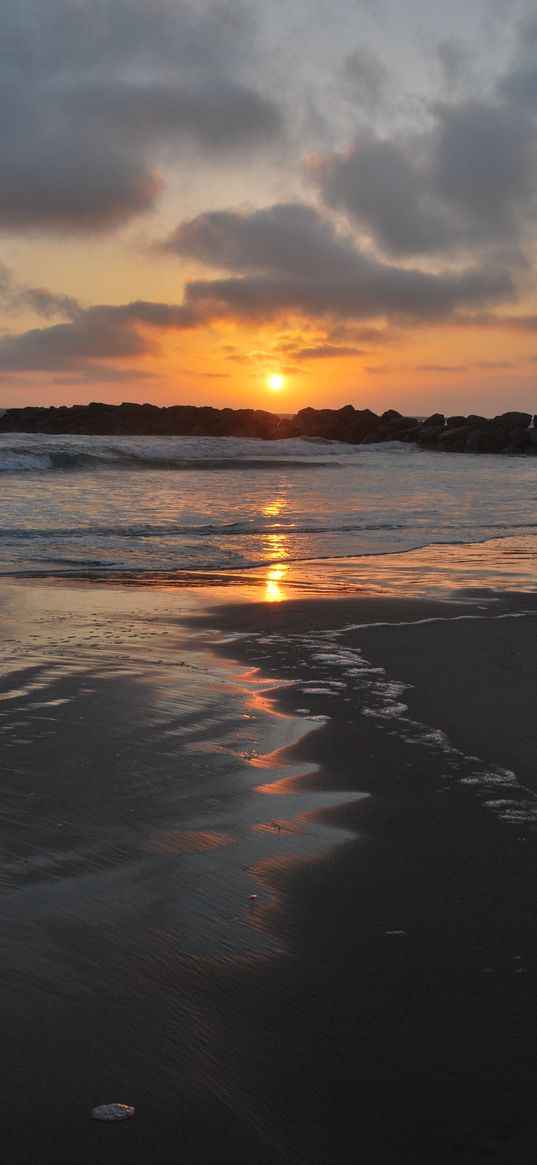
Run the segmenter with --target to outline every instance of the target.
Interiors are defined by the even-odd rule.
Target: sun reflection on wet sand
[[[231,843],[233,839],[230,835],[218,830],[177,830],[161,831],[153,836],[147,847],[152,852],[163,854],[199,854]]]
[[[275,521],[273,530],[269,529],[264,537],[263,553],[272,560],[266,569],[264,577],[264,601],[270,603],[285,601],[289,596],[287,591],[282,585],[282,581],[288,573],[289,567],[286,561],[290,556],[288,539],[285,533],[279,528],[280,524]],[[262,509],[263,517],[272,518],[278,518],[285,509],[287,502],[285,497],[278,497],[266,502]]]
[[[281,584],[287,574],[289,569],[287,565],[278,564],[273,566],[269,567],[266,577],[264,598],[266,602],[272,603],[284,601],[289,598],[289,594]]]

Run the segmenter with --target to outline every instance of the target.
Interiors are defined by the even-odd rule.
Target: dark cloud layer
[[[71,300],[71,319],[47,327],[33,328],[21,333],[0,337],[0,371],[25,371],[75,369],[86,368],[89,363],[97,373],[99,360],[128,360],[158,352],[158,347],[151,332],[157,330],[180,329],[190,325],[191,310],[178,305],[140,301],[122,305],[99,305],[84,309]]]
[[[315,159],[308,167],[326,204],[349,215],[383,252],[396,256],[454,253],[459,249],[522,247],[537,206],[537,139],[534,121],[524,112],[504,103],[463,102],[456,105],[436,105],[432,130],[410,140],[385,140],[364,135],[345,153]]]
[[[524,108],[534,113],[537,112],[537,16],[533,15],[523,23],[516,54],[510,67],[500,81],[499,86],[501,95],[516,107]]]
[[[352,52],[344,59],[342,71],[342,81],[344,94],[358,109],[374,119],[385,106],[390,81],[388,69],[373,51],[362,46]]]
[[[183,0],[134,0],[86,0],[82,5],[66,0],[2,0],[2,42],[0,46],[0,106],[2,110],[0,208],[0,227],[68,230],[110,228],[153,206],[162,185],[157,169],[161,147],[178,151],[188,142],[205,151],[220,152],[261,145],[280,131],[280,115],[274,102],[237,79],[237,64],[249,30],[249,15],[239,3],[190,4]]]
[[[274,318],[287,313],[316,317],[337,316],[346,319],[366,319],[382,316],[428,319],[440,318],[462,306],[484,304],[513,295],[512,278],[501,269],[480,267],[434,274],[429,271],[383,263],[364,253],[349,237],[338,232],[327,217],[308,205],[282,204],[247,213],[232,211],[207,213],[181,225],[168,240],[169,249],[210,266],[242,275],[189,282],[186,287],[185,302],[202,317],[235,316],[247,320]]]
[[[421,104],[415,130],[386,128],[382,134],[362,126],[347,149],[310,159],[308,171],[326,205],[347,215],[381,252],[397,258],[421,255],[453,257],[462,253],[508,253],[514,262],[526,253],[528,238],[533,235],[537,202],[537,17],[523,24],[509,68],[472,98],[470,84],[472,62],[468,47],[461,41],[442,42],[438,47],[438,57],[451,99]]]
[[[222,268],[229,271],[270,271],[316,278],[351,276],[355,273],[357,257],[351,237],[336,233],[330,221],[315,208],[301,203],[282,203],[245,213],[232,210],[207,212],[181,224],[165,243],[166,249],[214,268]]]

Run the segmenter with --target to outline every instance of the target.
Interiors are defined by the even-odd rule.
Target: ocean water
[[[0,572],[5,575],[165,578],[173,580],[206,572],[231,580],[237,573],[255,578],[272,566],[289,582],[345,586],[367,575],[368,558],[382,556],[387,575],[402,565],[392,557],[407,552],[435,548],[439,576],[448,569],[446,548],[451,547],[450,562],[463,552],[467,579],[482,580],[497,568],[484,567],[483,551],[474,566],[460,548],[494,543],[493,559],[503,577],[517,576],[517,584],[533,587],[537,525],[537,459],[511,456],[442,455],[401,444],[358,446],[304,439],[275,442],[233,438],[48,436],[19,434],[0,437]],[[382,575],[382,563],[375,563],[375,576]]]

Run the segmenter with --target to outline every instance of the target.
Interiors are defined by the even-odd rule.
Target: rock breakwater
[[[293,418],[284,418],[264,410],[202,407],[181,405],[162,407],[150,404],[125,403],[117,405],[94,402],[88,405],[13,408],[6,410],[0,418],[0,433],[16,432],[116,436],[172,435],[229,436],[277,440],[295,437],[305,437],[359,444],[400,441],[443,452],[537,454],[537,418],[526,412],[509,411],[492,418],[472,414],[451,416],[435,413],[425,419],[403,415],[392,409],[378,414],[367,408],[358,410],[349,404],[338,409],[302,408]]]

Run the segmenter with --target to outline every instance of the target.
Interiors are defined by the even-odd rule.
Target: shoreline
[[[530,602],[536,593],[535,566],[537,559],[537,535],[509,533],[476,541],[434,542],[415,546],[339,557],[330,556],[301,559],[281,558],[233,569],[125,570],[101,571],[94,569],[34,572],[21,570],[0,575],[0,585],[60,586],[121,591],[125,589],[188,592],[201,592],[201,601],[220,609],[230,601],[235,605],[263,600],[265,604],[274,605],[296,598],[316,598],[336,601],[343,597],[351,601],[374,597],[398,599],[401,595],[421,601],[478,601],[482,595],[484,602],[510,595],[528,596]]]
[[[537,946],[534,935],[536,852],[531,757],[535,681],[531,647],[537,595],[500,594],[447,601],[386,597],[310,598],[270,604],[214,604],[214,593],[8,584],[7,619],[13,673],[2,672],[4,724],[12,725],[12,773],[5,838],[21,827],[15,874],[0,898],[8,973],[2,993],[10,1018],[2,1081],[12,1165],[39,1161],[173,1165],[180,1150],[193,1165],[212,1159],[242,1165],[344,1162],[473,1165],[477,1157],[516,1164],[532,1160],[537,1123],[532,1104]],[[91,1106],[116,1100],[136,1105],[136,1118],[115,1130],[87,1121]],[[520,769],[528,789],[505,784],[505,768]]]

